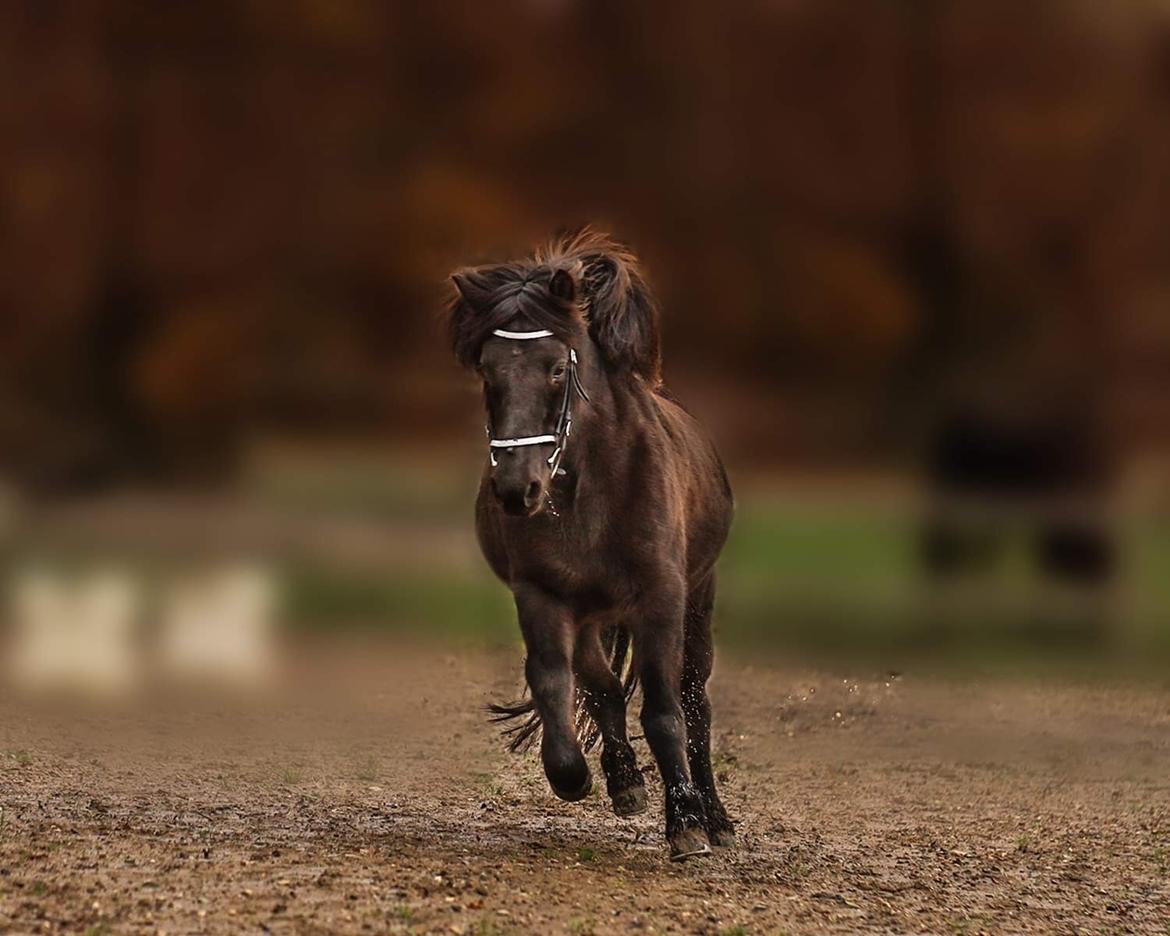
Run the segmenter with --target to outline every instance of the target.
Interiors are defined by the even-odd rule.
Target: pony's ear
[[[472,367],[477,362],[472,358],[478,352],[472,337],[476,331],[472,326],[473,321],[480,314],[470,298],[475,295],[475,289],[466,271],[451,273],[450,280],[453,290],[447,301],[448,329],[453,352],[459,363],[465,367]]]
[[[629,370],[656,384],[660,379],[660,333],[658,305],[633,256],[617,246],[587,253],[582,258],[584,269],[583,284],[588,300],[590,334],[601,349],[609,365],[616,370]]]
[[[467,292],[466,277],[461,272],[455,272],[450,275],[450,280],[454,288],[461,298],[466,298]]]
[[[561,268],[553,272],[549,281],[548,288],[551,295],[563,303],[568,304],[574,300],[576,293],[576,285],[572,275],[568,270]]]

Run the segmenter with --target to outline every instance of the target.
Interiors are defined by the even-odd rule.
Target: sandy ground
[[[846,674],[721,663],[714,681],[717,763],[727,804],[738,824],[739,847],[683,864],[670,864],[661,832],[661,789],[650,773],[651,811],[628,821],[613,817],[601,782],[582,804],[562,804],[547,790],[535,755],[508,755],[481,714],[485,701],[513,696],[521,669],[517,654],[411,650],[385,646],[335,652],[294,673],[285,691],[263,701],[168,699],[130,709],[47,710],[4,692],[0,709],[0,932],[166,933],[592,933],[628,932],[785,933],[1170,933],[1170,686],[938,681],[920,675]]]

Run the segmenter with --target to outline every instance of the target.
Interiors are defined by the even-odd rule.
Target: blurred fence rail
[[[914,483],[891,476],[779,476],[771,472],[739,478],[736,522],[719,572],[723,586],[716,617],[722,645],[743,650],[810,653],[837,657],[901,662],[916,655],[936,659],[1123,662],[1164,660],[1170,652],[1170,517],[1139,504],[1119,505],[1108,517],[1118,563],[1104,581],[1052,578],[1036,553],[1035,517],[1023,511],[964,514],[981,531],[976,561],[939,578],[922,562],[922,534],[930,503]],[[149,491],[31,512],[5,537],[8,591],[30,570],[47,570],[74,582],[95,570],[114,568],[162,594],[173,582],[239,567],[268,569],[275,589],[273,619],[283,631],[363,629],[440,641],[513,642],[518,639],[510,596],[480,561],[470,518],[475,485],[466,465],[392,453],[329,453],[278,450],[255,460],[245,484],[229,495],[164,495]]]

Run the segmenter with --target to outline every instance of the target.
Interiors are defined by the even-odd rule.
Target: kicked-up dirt
[[[535,753],[509,756],[482,714],[485,702],[514,696],[520,682],[520,654],[460,652],[383,645],[311,653],[279,692],[259,699],[160,697],[149,704],[49,707],[4,692],[0,705],[0,933],[652,933],[1170,933],[1170,686],[956,681],[773,668],[721,660],[713,684],[716,762],[727,806],[738,823],[738,847],[681,864],[669,863],[662,833],[661,789],[653,772],[647,774],[652,808],[631,820],[613,816],[595,761],[595,792],[580,804],[562,804],[548,791]],[[646,768],[652,763],[641,740],[634,743]]]

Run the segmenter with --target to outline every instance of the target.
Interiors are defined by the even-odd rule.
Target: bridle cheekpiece
[[[554,477],[561,472],[560,466],[571,430],[573,394],[577,393],[588,403],[589,397],[581,383],[578,373],[578,359],[575,349],[569,347],[568,375],[566,375],[565,388],[556,424],[553,433],[509,439],[493,439],[490,424],[487,428],[489,443],[489,459],[494,468],[498,463],[494,450],[553,443],[554,450],[547,460]],[[530,340],[551,337],[555,334],[547,329],[521,332],[497,329],[491,333],[497,337],[513,340]]]

